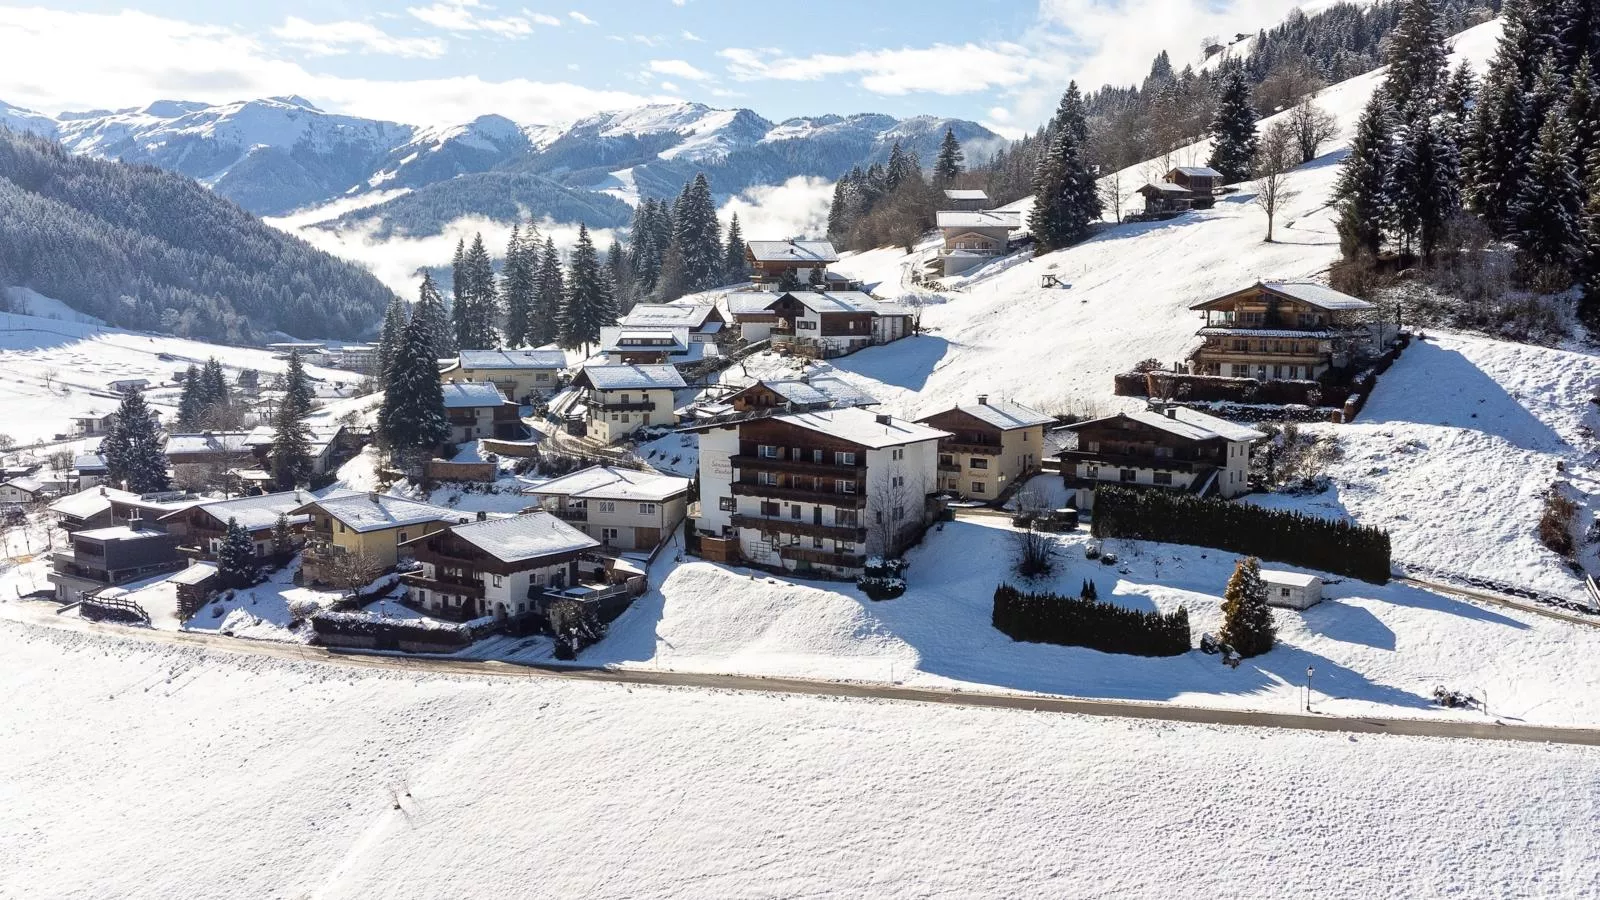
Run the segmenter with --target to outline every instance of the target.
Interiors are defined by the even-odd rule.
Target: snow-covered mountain
[[[329,113],[297,95],[215,105],[165,99],[140,108],[63,113],[54,117],[0,103],[0,125],[56,138],[74,153],[151,164],[193,177],[256,214],[278,215],[378,191],[407,190],[409,195],[348,214],[342,222],[379,220],[413,234],[436,234],[452,219],[468,213],[502,218],[507,210],[604,227],[625,223],[638,196],[673,196],[696,171],[706,171],[716,193],[726,197],[753,185],[779,183],[796,176],[838,177],[854,165],[884,160],[896,139],[930,162],[946,128],[953,128],[973,158],[984,154],[1001,139],[975,122],[926,116],[903,119],[876,114],[800,118],[774,123],[747,109],[720,109],[697,103],[657,105],[589,116],[567,125],[523,124],[491,114],[457,126],[428,128]]]

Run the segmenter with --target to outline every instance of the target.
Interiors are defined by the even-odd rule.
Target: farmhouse
[[[924,260],[924,276],[936,278],[959,275],[1008,252],[1010,237],[1022,224],[1021,213],[1013,211],[977,211],[947,210],[936,213],[937,225],[942,235],[942,245]]]
[[[440,373],[446,382],[484,382],[494,384],[506,398],[521,403],[552,394],[560,388],[559,374],[566,365],[565,353],[559,350],[461,350],[458,358]]]
[[[1180,166],[1169,171],[1165,177],[1166,181],[1177,185],[1197,195],[1208,198],[1224,186],[1224,176],[1215,169],[1201,166]],[[1211,205],[1208,199],[1204,205]]]
[[[337,423],[328,424],[317,422],[307,422],[307,431],[312,462],[312,474],[323,475],[336,465],[340,458],[340,451],[346,444],[348,437],[346,427]],[[270,451],[276,435],[276,426],[264,425],[254,429],[247,434],[244,441],[256,462],[265,469],[270,469]]]
[[[507,398],[495,384],[483,382],[454,382],[441,385],[447,416],[451,431],[450,442],[457,444],[482,438],[519,440],[525,432],[518,405]]]
[[[305,531],[307,542],[302,558],[302,577],[313,583],[331,581],[339,557],[352,554],[364,557],[373,566],[383,570],[392,567],[398,562],[400,545],[414,538],[437,531],[451,524],[467,521],[466,517],[456,511],[426,503],[374,492],[340,491],[307,503],[293,510],[290,514],[307,516]]]
[[[1266,436],[1254,429],[1177,405],[1159,409],[1136,411],[1068,425],[1059,430],[1076,435],[1077,447],[1060,453],[1066,486],[1076,489],[1079,509],[1092,509],[1094,488],[1103,483],[1151,486],[1231,498],[1247,492],[1250,445]]]
[[[585,391],[584,402],[587,409],[585,424],[588,435],[608,444],[645,427],[677,424],[673,391],[687,386],[677,369],[669,365],[600,365],[581,368],[572,385]]]
[[[1203,344],[1192,353],[1188,363],[1191,374],[1272,380],[1318,379],[1331,370],[1345,369],[1359,352],[1371,352],[1381,334],[1363,322],[1374,308],[1371,303],[1311,282],[1263,282],[1191,307],[1205,315],[1205,325],[1198,332]]]
[[[776,412],[735,422],[694,426],[699,433],[700,502],[694,528],[706,558],[749,563],[789,571],[851,576],[861,573],[868,555],[900,553],[938,514],[936,460],[939,441],[947,432],[855,407],[801,412]]]
[[[233,431],[207,432],[198,433],[176,433],[168,435],[164,452],[171,466],[235,466],[253,459],[253,452],[247,443],[249,433]]]
[[[404,576],[411,602],[429,613],[463,621],[490,615],[505,621],[543,612],[546,591],[558,591],[577,583],[579,555],[597,546],[597,542],[548,512],[539,511],[508,518],[490,519],[480,512],[477,520],[409,539],[404,549],[420,563],[420,572]]]
[[[99,486],[104,480],[108,470],[103,456],[97,453],[83,453],[75,455],[72,472],[75,480],[75,486],[78,491]]]
[[[988,205],[989,198],[985,191],[978,189],[945,189],[943,193],[947,209],[955,210],[974,211],[985,209]]]
[[[910,335],[914,329],[914,311],[908,307],[880,300],[864,292],[854,291],[831,292],[800,290],[783,293],[768,305],[780,321],[772,328],[771,341],[775,347],[789,347],[793,352],[819,358],[832,358],[849,354],[869,346],[889,343]]]
[[[160,525],[181,538],[180,552],[197,559],[215,560],[220,551],[230,519],[250,533],[257,558],[273,554],[273,532],[280,515],[285,517],[293,532],[298,535],[309,520],[309,515],[296,511],[316,498],[309,491],[290,491],[201,503],[163,516],[158,520]]]
[[[0,483],[0,504],[29,504],[51,496],[56,496],[59,492],[48,489],[45,482],[32,476],[19,476]]]
[[[1021,405],[1005,401],[991,401],[987,395],[978,395],[976,404],[957,406],[917,421],[949,433],[939,441],[938,489],[972,500],[991,501],[1000,498],[1007,489],[1040,470],[1045,450],[1045,429],[1056,422],[1053,417]]]
[[[1208,209],[1214,205],[1214,195],[1223,183],[1223,176],[1215,170],[1207,167],[1177,167],[1167,172],[1162,180],[1144,185],[1137,191],[1145,200],[1145,214],[1150,215],[1162,215],[1193,209]]]
[[[753,283],[775,289],[789,277],[798,285],[824,282],[828,265],[838,261],[838,256],[832,244],[825,240],[788,240],[784,241],[749,241],[746,246],[746,259]]]
[[[108,385],[108,389],[115,393],[125,395],[137,390],[141,391],[147,389],[151,383],[149,379],[143,378],[129,378],[111,381]]]
[[[686,516],[689,479],[608,466],[593,466],[527,489],[527,493],[536,499],[540,507],[599,541],[603,549],[614,551],[652,551],[673,533]]]
[[[783,408],[808,409],[877,405],[877,399],[853,386],[838,376],[814,376],[809,378],[762,380],[739,390],[722,401],[733,411],[745,412]]]
[[[648,365],[667,364],[685,366],[703,362],[708,352],[716,354],[715,346],[707,342],[694,340],[689,326],[607,326],[600,329],[599,350],[610,364],[639,364]]]
[[[617,325],[625,329],[644,328],[687,328],[689,341],[699,343],[714,343],[726,326],[726,320],[714,303],[684,304],[638,304],[617,321]]]
[[[738,329],[740,338],[748,342],[767,340],[779,322],[777,314],[769,308],[773,300],[771,291],[735,291],[724,295],[723,302],[730,321]]]

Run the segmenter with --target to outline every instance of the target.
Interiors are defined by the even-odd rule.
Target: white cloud
[[[695,81],[704,81],[712,78],[711,74],[704,71],[681,59],[657,59],[649,61],[649,68],[651,72],[660,75],[672,76]]]
[[[416,58],[438,58],[445,53],[445,42],[437,38],[407,38],[390,35],[370,23],[355,21],[315,23],[291,15],[279,26],[272,29],[272,34],[282,41],[312,55],[338,55],[354,51],[358,52]]]
[[[593,26],[598,24],[596,21],[579,11],[569,11],[569,17],[574,21],[582,25]]]
[[[692,42],[703,42],[704,39],[698,36],[692,32],[684,29],[681,33],[682,39]]]
[[[415,18],[423,22],[445,30],[455,32],[486,32],[508,37],[522,36],[531,33],[536,22],[543,24],[560,23],[551,17],[530,15],[492,16],[484,14],[494,9],[479,0],[441,0],[425,7],[408,7],[406,11]]]
[[[746,239],[784,239],[794,237],[822,237],[827,231],[827,218],[834,186],[832,182],[821,178],[800,176],[791,178],[781,185],[759,186],[749,188],[727,201],[719,211],[724,225],[733,212],[739,215],[742,232]]]
[[[130,11],[107,14],[0,6],[0,81],[7,101],[43,111],[139,106],[161,97],[217,102],[298,93],[329,109],[356,115],[427,125],[459,123],[485,113],[498,113],[522,122],[559,123],[599,111],[636,107],[660,98],[570,84],[519,79],[488,81],[473,75],[408,81],[349,78],[313,73],[294,61],[280,58],[256,40],[231,28],[196,24]]]
[[[680,91],[679,86],[672,82],[663,80],[658,85],[659,89],[670,92],[676,92]]]
[[[727,60],[730,73],[739,80],[813,81],[839,75],[858,75],[860,87],[877,94],[896,96],[917,92],[954,95],[1022,85],[1049,70],[1044,63],[1033,58],[1022,45],[1007,43],[983,44],[970,43],[959,45],[937,44],[931,47],[865,51],[850,54],[817,54],[806,57],[795,57],[733,47],[719,52]]]

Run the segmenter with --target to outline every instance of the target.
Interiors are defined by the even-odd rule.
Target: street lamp
[[[1305,709],[1308,713],[1312,711],[1311,700],[1311,690],[1312,678],[1314,674],[1314,668],[1308,664],[1306,671],[1306,702]]]

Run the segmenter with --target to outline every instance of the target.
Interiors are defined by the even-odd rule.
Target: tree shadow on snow
[[[1528,630],[1532,627],[1528,624],[1466,601],[1420,588],[1398,583],[1391,583],[1379,599],[1397,606],[1434,611],[1495,625],[1500,625],[1519,630]]]
[[[1359,644],[1379,649],[1392,651],[1396,649],[1396,634],[1367,609],[1331,601],[1326,601],[1299,613],[1307,629],[1330,639],[1346,643]]]

